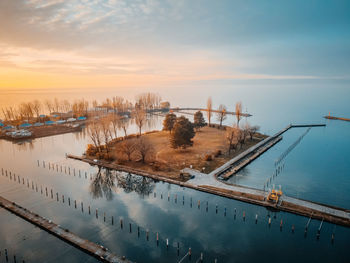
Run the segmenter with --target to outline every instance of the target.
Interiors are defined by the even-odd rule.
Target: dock
[[[296,214],[307,217],[311,217],[315,219],[323,220],[336,224],[350,227],[350,210],[317,203],[291,197],[283,195],[280,202],[277,204],[269,202],[266,199],[268,193],[262,190],[235,185],[229,185],[219,181],[209,174],[204,174],[189,168],[185,168],[183,171],[195,175],[195,178],[185,182],[180,181],[168,178],[164,176],[150,173],[132,168],[115,164],[111,164],[103,161],[95,162],[89,159],[72,155],[67,155],[68,158],[78,160],[107,169],[111,169],[145,177],[150,178],[156,181],[162,181],[168,183],[173,184],[203,192],[258,205],[265,207]]]
[[[50,220],[44,218],[22,207],[17,204],[6,199],[0,196],[0,206],[38,227],[55,236],[69,244],[94,257],[102,262],[115,263],[131,263],[131,261],[123,258],[125,257],[120,257],[109,252],[107,248],[80,237],[75,234],[70,232],[68,229],[64,229]]]
[[[324,118],[333,120],[337,120],[350,121],[350,119],[349,118],[337,117],[332,116],[328,115],[329,116],[324,116]]]
[[[170,108],[169,110],[174,112],[187,111],[208,111],[208,109],[202,108]],[[240,116],[245,117],[251,117],[252,115],[248,113],[240,113]],[[226,111],[225,110],[225,114],[230,115],[237,115],[237,113],[236,112]],[[212,109],[211,112],[214,113],[221,113],[222,111]],[[189,114],[191,113],[186,113]]]
[[[282,140],[282,136],[277,136],[279,137],[274,138],[267,143],[262,147],[256,149],[256,151],[252,151],[252,154],[247,158],[243,158],[239,160],[238,164],[234,166],[223,174],[223,175],[219,176],[223,179],[226,180],[242,169],[250,163],[257,158],[262,154],[272,147],[277,143]]]
[[[250,163],[277,143],[282,140],[282,135],[290,129],[293,128],[316,127],[323,127],[327,125],[323,124],[290,124],[272,136],[268,137],[262,141],[251,147],[242,153],[227,162],[210,173],[210,175],[214,176],[218,178],[226,180]]]

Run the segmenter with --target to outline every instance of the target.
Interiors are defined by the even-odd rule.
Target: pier
[[[55,236],[69,244],[94,257],[102,262],[115,263],[130,263],[132,262],[123,258],[113,254],[106,249],[102,246],[80,237],[71,232],[67,229],[64,229],[50,220],[44,218],[2,197],[0,197],[0,206],[38,227]]]
[[[208,111],[208,109],[202,108],[170,108],[169,110],[174,112],[189,111]],[[225,114],[228,115],[237,115],[237,113],[236,112],[226,111],[225,110]],[[245,117],[251,117],[252,115],[248,113],[240,113],[240,116]],[[222,111],[212,109],[211,112],[214,113],[222,113]]]
[[[251,147],[239,155],[227,162],[210,173],[210,175],[220,178],[225,180],[232,176],[247,165],[257,158],[262,154],[272,147],[277,143],[282,140],[282,135],[287,131],[292,128],[317,127],[323,127],[327,125],[323,124],[302,124],[294,125],[290,124],[283,129],[272,136],[268,137],[262,141],[255,145]]]
[[[328,115],[329,116],[324,116],[324,118],[333,120],[337,120],[350,121],[350,119],[349,118],[337,117],[332,116]]]
[[[195,179],[184,182],[168,178],[161,175],[153,174],[127,167],[108,163],[101,161],[97,163],[88,159],[71,155],[67,155],[67,157],[78,160],[83,161],[92,165],[96,165],[107,169],[111,169],[150,178],[156,181],[161,181],[200,191],[253,204],[288,212],[315,219],[327,221],[336,224],[350,227],[350,210],[326,205],[290,197],[283,195],[278,204],[267,201],[266,198],[268,193],[262,190],[235,185],[229,185],[222,182],[218,181],[208,174],[203,174],[198,171],[187,168],[184,171],[196,176]]]

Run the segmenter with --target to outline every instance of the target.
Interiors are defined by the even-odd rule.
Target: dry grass
[[[123,161],[122,164],[135,168],[141,169],[149,172],[156,171],[168,177],[178,178],[181,169],[192,166],[192,168],[208,173],[225,163],[232,158],[266,137],[258,134],[256,136],[261,138],[247,139],[242,148],[232,152],[228,156],[228,146],[225,137],[226,131],[210,127],[205,127],[198,131],[193,140],[194,142],[193,147],[189,147],[186,149],[173,149],[170,147],[169,136],[169,132],[163,131],[141,135],[150,141],[154,147],[155,153],[155,161],[153,162],[144,164],[140,162],[135,162]],[[212,161],[206,161],[205,159],[206,155],[212,155]],[[219,156],[215,157],[215,153],[220,150],[223,153]]]

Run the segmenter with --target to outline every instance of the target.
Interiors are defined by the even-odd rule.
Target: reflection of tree
[[[132,175],[131,174],[119,173],[117,172],[116,176],[117,182],[117,187],[122,188],[123,188],[125,192],[129,193],[134,191],[139,194],[143,196],[152,193],[155,186],[154,182],[152,179],[140,176]]]
[[[18,147],[16,148],[21,151],[33,150],[35,146],[33,142],[33,140],[29,139],[31,140],[26,140],[12,142]]]
[[[156,115],[152,114],[148,114],[148,117],[146,121],[146,126],[148,130],[154,129],[157,125],[159,121],[159,117]]]
[[[135,192],[143,196],[148,195],[153,192],[155,185],[153,180],[149,178],[118,172],[112,172],[111,170],[98,168],[100,169],[98,171],[91,182],[90,187],[90,192],[95,199],[99,198],[103,198],[105,196],[107,200],[113,200],[113,192],[115,189],[115,187],[122,188],[126,193]],[[116,179],[116,184],[114,183]]]
[[[95,198],[102,198],[104,195],[108,201],[113,199],[113,193],[112,191],[115,186],[114,183],[115,176],[112,174],[110,170],[106,169],[103,170],[103,173],[100,167],[97,173],[94,177],[90,185],[90,191],[94,199]]]

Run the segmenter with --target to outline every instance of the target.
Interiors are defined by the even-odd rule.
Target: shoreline
[[[350,214],[348,209],[332,206],[286,196],[282,195],[280,203],[272,203],[267,201],[266,199],[268,192],[261,190],[247,187],[243,187],[236,185],[227,185],[227,188],[200,184],[195,184],[165,177],[160,175],[148,173],[146,172],[119,165],[118,166],[101,162],[95,162],[86,158],[72,155],[67,155],[67,158],[70,158],[108,169],[124,172],[150,178],[156,181],[161,181],[200,191],[203,192],[241,201],[248,203],[262,206],[268,208],[288,212],[315,219],[328,221],[328,222],[348,227],[350,227]]]
[[[32,135],[27,137],[16,138],[3,134],[0,135],[0,139],[3,139],[9,141],[13,141],[17,142],[18,141],[22,141],[36,139],[40,138],[53,136],[58,135],[69,133],[72,133],[77,131],[81,131],[83,123],[79,123],[79,126],[75,127],[68,126],[64,125],[55,125],[49,126],[33,127],[26,129],[31,132],[32,132]]]

